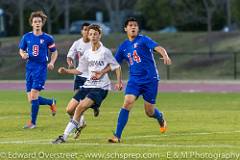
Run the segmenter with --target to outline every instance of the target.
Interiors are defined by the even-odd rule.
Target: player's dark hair
[[[103,33],[102,32],[102,30],[100,26],[96,24],[92,24],[88,26],[88,32],[91,28],[92,29],[100,33],[99,34]]]
[[[36,12],[32,12],[29,18],[29,24],[32,25],[32,22],[33,18],[38,17],[40,17],[42,19],[43,25],[44,25],[47,19],[47,15],[43,13],[45,12],[41,11],[34,11]]]
[[[127,27],[128,23],[134,21],[132,22],[137,22],[137,24],[139,24],[136,18],[132,17],[130,17],[126,19],[124,23],[124,27]]]
[[[87,26],[91,26],[89,25],[91,24],[86,22],[81,25],[81,31],[85,26],[89,27]]]

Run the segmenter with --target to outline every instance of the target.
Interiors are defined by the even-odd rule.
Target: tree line
[[[238,25],[240,18],[240,0],[40,0],[0,0],[0,7],[5,11],[5,23],[7,30],[7,35],[11,36],[14,35],[20,35],[32,29],[28,24],[28,18],[31,12],[37,10],[43,10],[48,16],[48,20],[45,29],[48,33],[58,33],[60,29],[64,29],[65,33],[69,33],[69,27],[71,23],[76,20],[84,20],[95,19],[95,15],[97,11],[103,13],[103,19],[105,22],[109,22],[113,32],[122,32],[122,23],[127,16],[134,16],[138,18],[141,23],[141,27],[146,30],[152,30],[150,31],[158,30],[166,26],[175,26],[182,31],[208,31],[210,34],[212,30],[218,30],[227,25],[230,29]]]

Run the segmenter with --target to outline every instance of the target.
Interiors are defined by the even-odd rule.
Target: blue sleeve
[[[25,34],[20,41],[19,45],[19,49],[21,49],[25,51],[26,51],[27,48],[27,44],[25,38],[26,40],[25,36]]]
[[[124,58],[123,53],[121,48],[123,47],[120,46],[115,54],[115,58],[118,63],[121,64]]]
[[[49,38],[48,43],[48,47],[50,51],[51,52],[55,52],[56,50],[56,48],[54,40],[52,36],[49,36],[48,40]]]
[[[145,44],[148,48],[153,49],[158,46],[159,46],[158,43],[153,40],[149,37],[148,36],[144,36],[143,40]]]

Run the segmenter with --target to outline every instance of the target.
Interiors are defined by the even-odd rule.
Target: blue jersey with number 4
[[[52,52],[56,51],[55,43],[54,42],[53,37],[45,33],[42,34],[37,36],[32,33],[34,32],[27,32],[22,38],[19,45],[19,48],[27,52],[29,56],[28,61],[28,63],[34,62],[39,63],[44,63],[46,64],[48,60],[48,50],[50,50]]]
[[[153,53],[153,49],[158,46],[158,44],[150,38],[146,36],[142,35],[138,35],[133,41],[125,40],[120,46],[118,50],[115,55],[116,60],[120,63],[125,59],[128,63],[130,68],[129,73],[129,81],[132,81],[138,83],[147,83],[154,80],[159,80],[159,77]]]

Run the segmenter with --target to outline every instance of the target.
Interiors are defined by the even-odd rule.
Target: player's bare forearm
[[[119,90],[121,90],[123,86],[122,81],[122,76],[121,67],[120,67],[115,70],[116,74],[117,80],[116,88]]]
[[[51,59],[50,63],[54,65],[56,60],[57,60],[58,54],[57,50],[54,52],[52,52]]]
[[[103,74],[110,72],[108,71],[111,71],[111,68],[109,64],[101,71]]]
[[[72,74],[77,75],[82,74],[79,70],[75,69],[68,69],[64,67],[61,67],[58,69],[58,73],[63,74]]]
[[[102,70],[100,71],[95,71],[92,77],[90,78],[96,80],[101,78],[102,76],[112,70],[111,69],[111,68],[109,64]]]
[[[49,62],[48,67],[49,70],[53,70],[54,69],[54,65],[56,60],[58,56],[58,54],[57,50],[54,52],[52,52],[50,64]]]
[[[164,64],[170,65],[171,63],[171,59],[169,57],[167,51],[162,47],[158,46],[154,48],[155,51],[162,55],[163,58],[162,58],[164,62]]]
[[[71,57],[67,57],[67,60],[68,68],[74,68],[74,66],[73,59]]]
[[[21,49],[20,48],[19,53],[22,58],[23,59],[27,59],[28,58],[28,54],[23,50]]]

